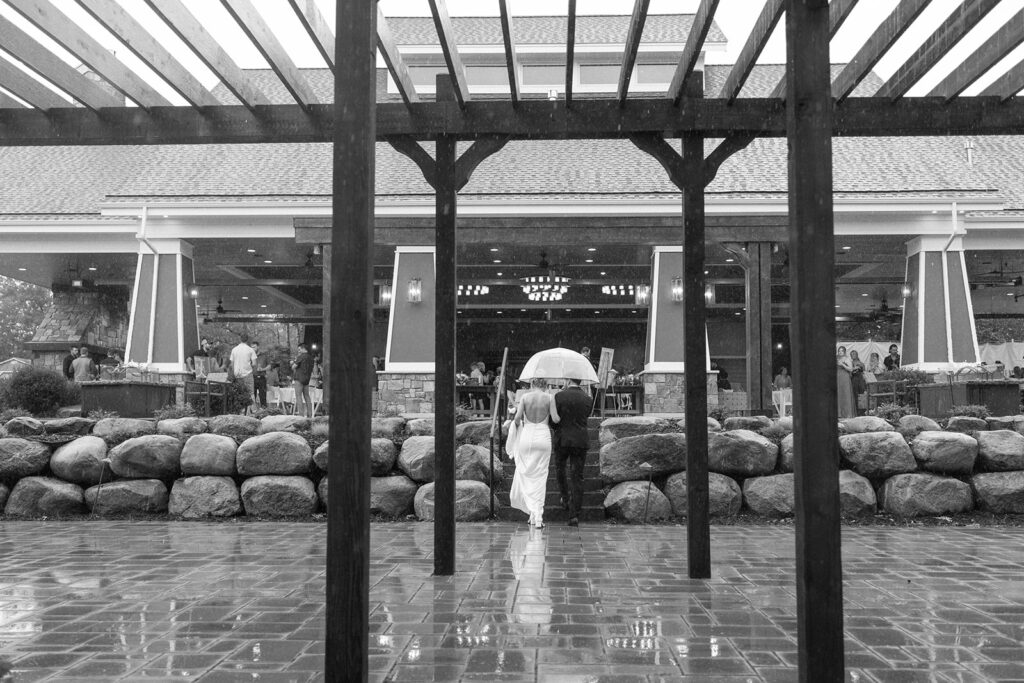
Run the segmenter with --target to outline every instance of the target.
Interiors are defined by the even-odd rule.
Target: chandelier
[[[635,296],[635,289],[634,285],[616,285],[602,285],[602,294],[616,296]]]
[[[489,294],[489,286],[485,285],[463,285],[461,284],[457,286],[457,296],[477,296]]]
[[[531,301],[545,302],[560,301],[568,290],[569,278],[557,275],[553,271],[544,275],[532,276],[521,278],[523,283],[522,290]]]

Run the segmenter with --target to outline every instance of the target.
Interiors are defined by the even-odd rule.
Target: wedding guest
[[[883,361],[886,371],[892,371],[899,368],[901,363],[901,360],[897,344],[891,344],[889,348],[889,353]]]

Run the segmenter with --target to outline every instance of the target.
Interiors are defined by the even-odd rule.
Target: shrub
[[[949,410],[950,417],[958,416],[962,416],[985,419],[991,416],[990,410],[985,405],[958,405]]]
[[[879,405],[873,410],[867,413],[885,420],[895,426],[902,417],[909,415],[916,414],[916,409],[911,405],[900,403],[884,403]]]
[[[281,415],[285,413],[280,408],[274,407],[259,407],[252,412],[252,416],[258,419],[271,416]]]
[[[886,371],[876,375],[877,379],[883,381],[906,381],[908,385],[913,385],[930,384],[934,383],[934,379],[933,375],[924,371],[910,369],[898,368],[891,371]]]
[[[80,405],[82,401],[82,390],[80,385],[75,382],[67,381],[65,384],[65,391],[62,402],[64,406]]]
[[[712,409],[708,412],[708,416],[716,420],[721,424],[729,415],[728,411],[726,411],[723,407],[719,406]]]
[[[31,413],[23,408],[17,407],[10,407],[12,408],[7,408],[0,412],[0,424],[5,424],[12,419],[19,417],[31,417]]]
[[[98,420],[110,418],[119,418],[120,416],[117,411],[102,409],[96,409],[89,412],[88,417],[92,419]]]
[[[782,440],[791,432],[775,422],[769,426],[763,428],[759,430],[760,434],[771,441],[777,446],[781,445]]]
[[[228,385],[227,390],[227,412],[232,413],[243,413],[247,407],[253,403],[253,398],[246,385],[237,379]]]
[[[191,417],[197,417],[197,413],[193,406],[189,403],[185,403],[180,406],[173,404],[169,404],[153,412],[154,416],[157,421],[182,418]]]
[[[40,416],[53,415],[63,403],[68,394],[67,381],[59,372],[39,367],[26,367],[13,373],[7,384],[5,397],[8,406],[19,406],[33,414]]]

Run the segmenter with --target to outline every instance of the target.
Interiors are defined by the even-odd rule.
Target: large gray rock
[[[771,473],[777,465],[779,448],[768,439],[752,431],[741,429],[710,434],[709,441],[708,466],[710,471],[731,476],[746,477],[765,475]]]
[[[49,462],[50,458],[50,449],[42,443],[21,438],[11,437],[9,438],[0,438],[0,480],[12,482],[23,477],[35,475],[43,471]]]
[[[722,431],[723,428],[720,422],[714,418],[708,417],[706,421],[707,423],[707,432],[715,432]],[[686,421],[684,417],[683,419],[674,420],[670,423],[672,428],[666,431],[676,432],[675,431],[685,433],[686,427]]]
[[[324,475],[317,486],[317,494],[323,508],[327,510],[329,491],[329,478]]]
[[[49,434],[74,435],[88,435],[97,421],[79,416],[77,417],[69,417],[49,420],[44,423],[44,433]]]
[[[490,471],[491,467],[489,450],[480,445],[464,444],[457,448],[455,456],[456,480],[474,480],[486,484],[491,484]],[[494,461],[495,467],[495,479],[500,479],[501,475],[500,470],[502,465],[496,453]]]
[[[922,432],[931,431],[941,431],[940,425],[930,418],[920,415],[902,415],[897,424],[897,429],[906,439],[912,439]]]
[[[475,420],[457,424],[455,434],[456,443],[466,443],[478,445],[485,445],[489,443],[491,432],[491,420]]]
[[[732,478],[713,472],[708,473],[708,489],[709,514],[713,517],[726,517],[735,516],[739,511],[742,505],[742,492],[739,486]],[[663,488],[664,492],[670,503],[673,515],[679,517],[688,517],[687,472],[681,472],[668,477]]]
[[[988,423],[983,419],[966,416],[954,416],[948,419],[945,430],[949,431],[965,433],[972,433],[976,431],[983,431],[988,429]]]
[[[11,418],[3,427],[10,436],[34,436],[41,435],[44,431],[44,426],[42,422],[32,417],[25,416]]]
[[[156,424],[153,420],[133,418],[105,418],[97,421],[92,428],[92,434],[101,437],[110,444],[116,444],[131,438],[156,433]]]
[[[1003,514],[1019,514],[1024,513],[1024,471],[981,473],[974,476],[971,482],[980,509]]]
[[[627,481],[615,485],[608,493],[603,503],[607,516],[630,523],[636,523],[640,524],[669,518],[672,513],[672,507],[668,498],[655,486],[647,481]]]
[[[607,483],[642,480],[684,470],[686,466],[686,436],[681,433],[649,434],[619,438],[600,448],[600,476]],[[640,467],[645,463],[649,464],[650,468]]]
[[[785,436],[780,443],[780,453],[778,466],[782,473],[790,473],[794,471],[794,437],[792,433]]]
[[[84,500],[92,513],[103,515],[115,515],[141,512],[152,513],[167,512],[169,497],[167,487],[162,481],[155,479],[139,479],[133,480],[118,481],[90,487],[84,491]]]
[[[415,481],[421,483],[432,482],[434,478],[434,462],[435,458],[434,437],[420,436],[406,439],[398,456],[398,468]]]
[[[255,435],[259,432],[260,422],[257,418],[249,416],[231,414],[213,417],[209,419],[208,428],[211,433],[233,436],[250,436]]]
[[[84,488],[114,480],[114,474],[107,459],[108,447],[103,439],[92,435],[80,437],[59,447],[50,458],[50,468],[53,474],[60,479],[74,483]]]
[[[932,472],[949,474],[962,473],[972,473],[978,453],[978,442],[972,437],[964,433],[935,431],[925,431],[919,433],[911,443],[911,450],[921,469]]]
[[[771,419],[765,416],[732,416],[725,419],[722,425],[725,431],[743,430],[756,431],[769,427],[772,423]]]
[[[912,472],[918,468],[912,452],[902,435],[894,431],[881,431],[842,435],[839,440],[842,456],[848,466],[862,476],[875,479],[887,478],[896,474]]]
[[[898,474],[888,479],[882,487],[881,494],[884,510],[895,515],[904,517],[945,515],[967,511],[973,508],[973,498],[970,486],[963,481],[930,473]]]
[[[66,515],[80,514],[85,512],[82,488],[77,485],[53,478],[30,476],[19,480],[9,495],[4,510],[7,515],[29,517],[52,516],[60,517]]]
[[[1024,435],[1008,430],[998,430],[996,431],[981,431],[974,435],[978,443],[978,464],[981,469],[987,471],[1005,471],[1024,470]]]
[[[314,462],[319,469],[325,472],[328,471],[328,467],[330,456],[330,452],[329,441],[325,441],[313,451],[313,458]]]
[[[1009,416],[987,417],[986,421],[989,430],[1002,430],[1004,429],[1018,432],[1019,434],[1024,428],[1024,415],[1009,415]]]
[[[249,438],[240,445],[236,453],[236,466],[238,474],[243,476],[308,474],[314,464],[312,451],[305,439],[295,434],[284,432],[274,432]]]
[[[296,432],[309,430],[311,423],[310,419],[299,415],[270,415],[260,419],[259,433],[263,434],[273,432]]]
[[[392,440],[381,438],[373,438],[371,441],[371,474],[374,476],[384,476],[389,474],[394,468],[398,455],[398,449]]]
[[[605,419],[601,422],[599,430],[599,440],[601,447],[618,439],[646,434],[672,432],[679,431],[680,425],[674,425],[667,420],[650,416],[632,416],[628,417],[614,417]]]
[[[226,476],[195,476],[176,480],[171,489],[168,507],[169,514],[189,519],[197,519],[209,517],[231,517],[242,513],[242,506],[238,488],[233,479]]]
[[[138,478],[173,479],[180,474],[180,458],[182,447],[181,442],[173,436],[153,434],[129,439],[110,449],[108,453],[111,468],[116,476],[127,478]]]
[[[393,517],[404,516],[412,511],[415,496],[418,489],[417,484],[404,475],[397,475],[380,477],[376,476],[371,478],[370,505],[370,512]]]
[[[865,415],[851,418],[847,418],[840,420],[840,424],[847,434],[855,434],[896,431],[890,423],[883,419],[878,417]]]
[[[0,510],[3,510],[6,505],[10,492],[10,489],[4,484],[0,482]]]
[[[194,434],[199,434],[207,432],[207,424],[203,419],[196,417],[182,417],[162,420],[157,423],[157,431],[158,433],[176,437],[180,439],[184,439]]]
[[[405,434],[406,422],[403,418],[395,417],[386,417],[376,418],[372,418],[371,427],[372,438],[386,438],[396,440]]]
[[[794,430],[793,418],[789,416],[778,418],[773,420],[773,424],[777,429],[782,431],[786,435],[791,434]]]
[[[433,418],[418,418],[407,421],[406,428],[408,435],[413,436],[434,436],[435,432],[435,424]]]
[[[794,515],[795,502],[794,491],[794,475],[789,473],[745,479],[743,487],[743,498],[749,508],[754,512],[763,516],[780,517]]]
[[[235,460],[237,448],[236,441],[229,436],[203,433],[194,435],[188,438],[182,450],[180,460],[180,468],[183,475],[187,476],[200,475],[223,476],[233,476],[236,472]]]
[[[244,481],[241,487],[241,495],[246,515],[265,517],[294,517],[311,515],[317,510],[318,498],[312,481],[302,476],[281,476],[268,475],[252,477]]]
[[[476,481],[457,480],[455,494],[455,521],[480,521],[488,518],[490,511],[490,488],[486,485]],[[419,487],[414,498],[414,508],[416,516],[422,521],[430,521],[434,520],[435,498],[435,486],[432,482]]]
[[[849,517],[856,517],[875,514],[877,510],[877,499],[873,486],[866,478],[850,470],[839,470],[839,487],[840,507],[841,515]]]

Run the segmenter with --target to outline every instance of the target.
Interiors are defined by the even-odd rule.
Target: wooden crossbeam
[[[620,104],[624,104],[627,97],[633,69],[635,65],[645,23],[647,17],[650,0],[636,0],[630,22],[626,40],[623,62],[620,70],[617,88],[617,97]]]
[[[377,45],[403,100],[407,104],[420,101],[407,66],[404,62],[393,35],[378,3],[377,18]]]
[[[23,104],[12,97],[0,91],[0,108],[5,108],[18,109],[25,108]]]
[[[70,103],[21,70],[5,59],[0,59],[0,86],[35,107],[44,111],[56,108],[68,107]]]
[[[465,68],[457,49],[452,23],[444,0],[428,0],[448,72],[454,87],[455,97],[460,107],[465,107],[466,103],[470,101],[470,97]]]
[[[49,37],[59,44],[104,78],[116,89],[143,108],[170,105],[169,101],[119,60],[107,49],[46,0],[10,0],[6,3]]]
[[[510,89],[510,96],[513,106],[517,106],[520,98],[519,69],[518,57],[514,45],[511,14],[508,7],[508,0],[499,0],[499,5],[506,65]]]
[[[929,93],[930,96],[944,97],[947,101],[959,95],[969,86],[1024,41],[1024,9],[1015,14],[958,67],[954,68],[952,72]]]
[[[86,106],[95,111],[103,107],[123,106],[123,101],[100,87],[43,46],[17,26],[0,15],[0,33],[3,37],[3,48],[27,66]]]
[[[714,15],[720,0],[702,0],[695,15],[681,56],[671,82],[668,92],[668,98],[677,106],[687,89],[687,85],[699,60],[702,48],[713,21]]]
[[[1024,90],[1024,62],[1020,62],[997,79],[980,93],[981,97],[997,96],[1003,101],[1008,100],[1022,90]]]
[[[880,24],[852,59],[842,70],[832,83],[832,92],[837,101],[841,101],[850,95],[857,86],[881,58],[904,33],[928,5],[928,0],[902,0],[889,16]]]
[[[222,4],[267,62],[298,105],[308,112],[310,105],[321,103],[305,79],[299,71],[283,46],[251,0],[221,0]]]
[[[136,20],[120,5],[105,0],[78,0],[79,5],[99,23],[123,42],[131,52],[162,78],[192,106],[212,106],[220,104],[213,95]]]
[[[767,0],[735,64],[727,77],[719,97],[724,99],[731,103],[737,98],[744,84],[782,15],[785,8],[785,0]]]
[[[335,44],[334,35],[320,11],[315,0],[288,0],[295,14],[303,28],[310,37],[314,45],[332,73],[335,73],[335,64],[334,60]]]
[[[569,0],[568,5],[566,49],[565,95],[566,106],[571,107],[573,95],[573,81],[576,22],[576,0]]]
[[[829,38],[834,38],[856,5],[857,0],[831,0],[829,7]],[[786,81],[785,77],[782,77],[768,97],[785,98]]]
[[[993,9],[999,4],[999,0],[964,0],[907,61],[877,92],[875,96],[893,99],[901,97],[942,58],[975,26]]]
[[[270,104],[270,102],[228,55],[220,45],[182,3],[181,0],[144,0],[148,5],[221,81],[230,92],[245,106],[251,110],[257,106]]]

